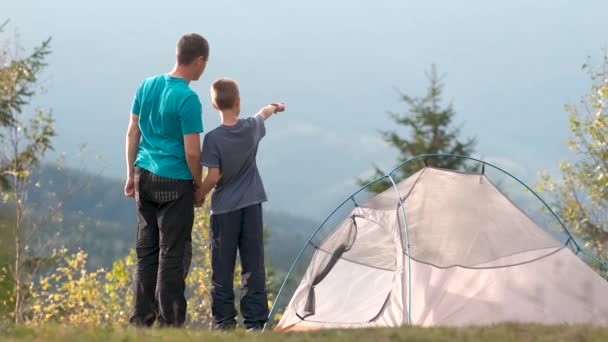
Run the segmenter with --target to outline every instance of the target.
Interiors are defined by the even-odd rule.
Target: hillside
[[[107,267],[116,259],[126,255],[135,242],[136,226],[135,205],[133,200],[123,197],[123,181],[79,170],[62,168],[55,165],[43,165],[33,180],[34,185],[28,195],[28,203],[32,206],[34,215],[42,224],[40,240],[47,241],[59,233],[57,240],[52,244],[56,247],[65,246],[71,249],[81,248],[90,254],[90,268]],[[288,213],[264,209],[265,223],[270,233],[266,245],[267,263],[273,266],[277,272],[282,273],[287,269],[317,223],[308,219]],[[4,215],[9,214],[8,207],[0,208]]]

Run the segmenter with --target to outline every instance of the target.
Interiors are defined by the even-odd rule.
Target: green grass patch
[[[273,332],[255,333],[239,330],[232,332],[214,332],[201,329],[138,329],[130,327],[56,325],[51,324],[40,326],[16,325],[4,323],[0,327],[0,341],[65,341],[69,342],[84,341],[256,341],[262,342],[283,341],[369,341],[377,342],[392,341],[508,341],[608,341],[608,327],[572,326],[561,325],[557,326],[506,324],[484,327],[454,328],[433,328],[411,327],[371,329],[337,330],[328,330],[311,332],[285,333]]]

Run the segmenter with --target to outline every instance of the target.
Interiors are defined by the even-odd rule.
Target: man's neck
[[[221,124],[227,126],[233,126],[237,124],[238,122],[238,112],[233,109],[230,109],[226,110],[220,111],[220,114]]]
[[[174,77],[180,78],[184,79],[189,84],[192,80],[189,70],[188,70],[182,66],[181,66],[176,63],[172,70],[168,73],[169,76]]]

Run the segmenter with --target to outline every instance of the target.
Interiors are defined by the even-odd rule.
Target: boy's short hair
[[[224,78],[216,80],[212,85],[211,88],[213,92],[213,96],[212,100],[213,102],[219,110],[224,110],[228,109],[233,108],[236,102],[239,97],[239,88],[237,82],[231,79]]]
[[[189,33],[184,35],[177,41],[177,63],[180,65],[189,65],[195,61],[195,59],[202,56],[207,61],[209,54],[209,47],[208,43],[206,39],[200,35],[196,33]]]

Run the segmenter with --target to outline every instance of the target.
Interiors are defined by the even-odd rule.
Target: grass
[[[507,324],[485,327],[453,328],[431,328],[413,327],[347,330],[332,330],[303,333],[281,333],[275,332],[253,333],[242,330],[227,333],[223,332],[215,332],[199,329],[137,329],[130,327],[53,325],[34,326],[3,324],[0,328],[0,341],[66,341],[70,342],[85,341],[259,341],[267,342],[280,341],[369,341],[377,342],[392,341],[502,341],[608,341],[608,327],[572,326],[563,325],[553,326],[514,324]]]

